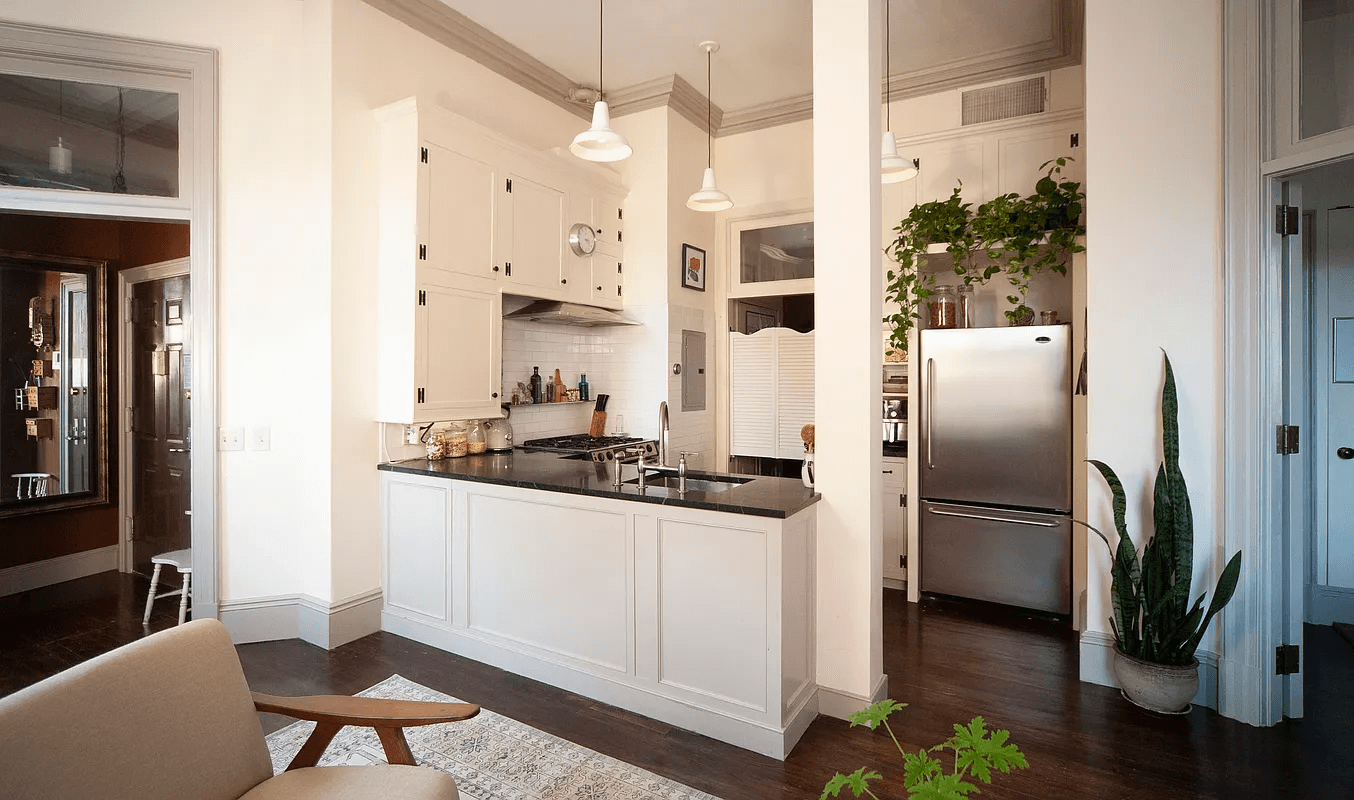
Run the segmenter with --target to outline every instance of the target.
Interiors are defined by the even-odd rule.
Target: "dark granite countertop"
[[[723,491],[709,492],[690,490],[680,495],[676,489],[650,485],[641,491],[636,484],[626,483],[618,491],[613,483],[615,465],[568,459],[553,453],[516,451],[505,453],[491,453],[434,461],[418,459],[378,464],[380,470],[565,493],[784,519],[817,502],[820,496],[795,478],[757,477]],[[634,467],[626,464],[625,479],[633,478]]]

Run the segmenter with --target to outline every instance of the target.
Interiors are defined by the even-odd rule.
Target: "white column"
[[[816,379],[816,481],[823,498],[818,507],[817,586],[817,668],[821,713],[843,717],[877,699],[885,689],[882,671],[881,508],[880,380],[882,359],[881,190],[879,169],[881,86],[881,0],[814,0],[813,27]]]

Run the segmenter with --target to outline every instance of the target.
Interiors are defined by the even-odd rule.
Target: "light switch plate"
[[[249,449],[255,451],[268,451],[270,448],[270,427],[255,427],[250,430],[249,443]]]
[[[219,446],[218,450],[225,451],[237,451],[244,450],[244,428],[240,427],[236,427],[228,428],[224,427],[220,429]]]

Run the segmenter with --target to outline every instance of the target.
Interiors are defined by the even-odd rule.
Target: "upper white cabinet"
[[[525,147],[440,108],[410,98],[374,111],[380,130],[377,419],[399,423],[500,416],[502,293],[621,307],[621,202],[625,195],[616,178]],[[568,230],[579,221],[602,231],[596,253],[579,257],[568,245]]]
[[[524,176],[525,169],[516,169],[507,173],[500,201],[500,257],[503,263],[505,283],[504,290],[519,294],[561,299],[569,293],[569,269],[565,262],[568,228],[573,223],[567,222],[568,194],[558,181],[544,181],[540,175],[534,179]]]

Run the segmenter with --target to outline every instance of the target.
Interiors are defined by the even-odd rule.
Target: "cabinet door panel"
[[[494,218],[498,179],[495,167],[448,149],[429,143],[425,146],[429,152],[427,214],[422,240],[427,243],[427,266],[459,274],[486,278],[494,276]]]
[[[622,304],[621,288],[622,280],[622,265],[619,257],[602,252],[599,248],[591,258],[591,283],[590,302],[603,307],[620,308]]]
[[[424,283],[420,287],[425,304],[419,307],[416,353],[418,386],[423,389],[423,402],[416,404],[415,418],[421,421],[453,419],[460,415],[497,415],[499,385],[501,381],[501,297],[497,292],[440,286]]]
[[[511,175],[513,187],[507,203],[511,213],[510,234],[510,254],[504,257],[511,265],[510,281],[517,285],[548,290],[554,295],[567,288],[561,281],[567,277],[564,269],[563,256],[567,234],[565,223],[566,197],[563,192],[517,175]]]
[[[1073,159],[1062,170],[1062,180],[1084,181],[1084,166],[1081,149],[1071,147],[1070,136],[1079,129],[1071,128],[1005,137],[998,141],[999,192],[1003,194],[1013,192],[1025,196],[1034,193],[1037,182],[1048,170],[1039,168],[1048,161],[1065,156]]]

